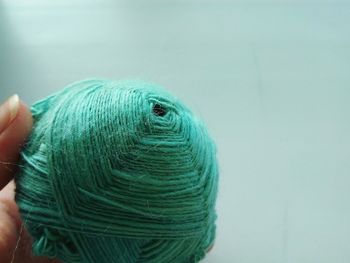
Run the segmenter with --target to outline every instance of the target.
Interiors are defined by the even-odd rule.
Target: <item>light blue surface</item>
[[[221,176],[218,204],[218,236],[215,246],[204,263],[330,263],[350,263],[350,1],[240,1],[140,1],[7,1],[0,3],[0,100],[16,92],[30,104],[73,81],[92,76],[116,79],[136,77],[157,82],[167,87],[182,99],[204,119],[218,144]]]

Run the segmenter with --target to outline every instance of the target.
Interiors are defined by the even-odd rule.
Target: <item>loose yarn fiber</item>
[[[215,202],[217,193],[218,171],[215,145],[203,123],[181,102],[162,88],[155,85],[137,81],[114,81],[93,79],[73,83],[60,92],[34,104],[32,108],[35,123],[32,133],[21,154],[22,158],[21,168],[16,177],[16,199],[23,221],[33,240],[33,252],[37,255],[42,255],[68,262],[167,263],[199,262],[213,244],[215,236]]]

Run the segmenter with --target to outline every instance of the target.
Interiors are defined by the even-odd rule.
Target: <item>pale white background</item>
[[[210,263],[350,263],[350,16],[350,2],[337,0],[259,1],[188,0],[178,1],[106,1],[76,0],[46,1],[42,0],[20,1],[0,1],[0,100],[16,92],[30,104],[73,81],[90,77],[99,77],[115,79],[140,78],[162,84],[183,100],[205,120],[212,135],[218,144],[220,167],[220,189],[217,207],[219,217],[216,246],[203,262]]]

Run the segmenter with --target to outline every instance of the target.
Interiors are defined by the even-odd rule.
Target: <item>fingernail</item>
[[[2,133],[11,123],[16,117],[18,113],[19,107],[19,98],[17,94],[11,96],[7,101],[0,106],[0,133]]]

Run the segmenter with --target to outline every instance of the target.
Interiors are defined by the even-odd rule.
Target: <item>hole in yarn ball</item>
[[[161,105],[159,104],[155,104],[153,107],[153,113],[158,116],[162,117],[165,116],[165,115],[167,112],[165,108]]]

